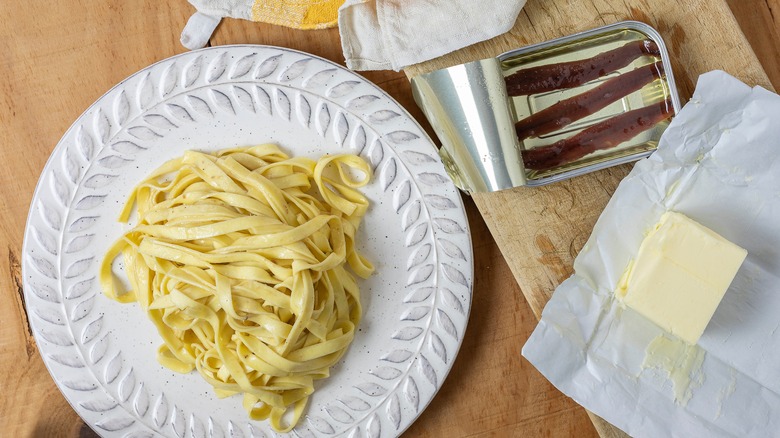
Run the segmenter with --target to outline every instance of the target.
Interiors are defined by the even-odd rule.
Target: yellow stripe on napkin
[[[313,0],[305,1],[275,0],[255,0],[252,10],[252,20],[301,29],[318,29],[332,27],[337,24],[338,10],[345,0]]]

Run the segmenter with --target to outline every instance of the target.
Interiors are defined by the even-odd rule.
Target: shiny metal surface
[[[541,177],[530,176],[524,167],[521,154],[523,148],[514,129],[515,118],[505,84],[506,61],[512,57],[584,40],[620,29],[631,29],[642,33],[657,43],[665,70],[665,82],[675,113],[681,108],[667,50],[660,34],[647,24],[634,21],[624,21],[507,52],[496,58],[486,59],[435,71],[412,79],[413,97],[423,111],[442,142],[440,153],[448,173],[458,187],[467,192],[490,192],[518,186],[536,186],[548,184],[616,165],[638,160],[650,154],[653,150],[645,150],[629,155],[617,156],[573,169],[562,168]]]
[[[415,100],[423,111],[442,141],[440,153],[449,174],[459,188],[468,192],[489,192],[524,185],[526,180],[518,141],[509,107],[509,102],[499,61],[495,59],[486,59],[452,67],[412,78],[412,87]]]

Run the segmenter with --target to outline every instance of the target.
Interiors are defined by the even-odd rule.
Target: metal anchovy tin
[[[614,146],[597,150],[574,160],[539,169],[524,165],[523,154],[536,148],[554,147],[583,132],[598,131],[622,114],[629,117],[639,109],[665,102],[669,103],[671,116],[681,109],[666,46],[657,31],[642,22],[626,21],[506,52],[498,57],[463,64],[414,77],[412,81],[413,96],[442,142],[440,154],[449,174],[457,186],[467,192],[490,192],[520,186],[537,186],[551,183],[642,158],[653,152],[663,131],[669,123],[667,119]],[[639,55],[625,66],[576,86],[511,97],[507,89],[507,77],[519,72],[522,77],[525,69],[549,65],[553,66],[588,61],[596,56],[636,41],[652,41],[659,51],[650,55]],[[652,65],[654,60],[661,70],[660,77],[588,114],[573,121],[566,120],[562,128],[536,136],[519,139],[515,124],[564,100],[571,100],[629,72]]]

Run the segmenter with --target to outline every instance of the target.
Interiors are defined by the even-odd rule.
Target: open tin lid
[[[510,51],[500,56],[459,65],[415,77],[412,81],[413,96],[443,143],[439,152],[449,174],[457,186],[467,192],[490,192],[514,187],[543,185],[646,157],[655,150],[661,135],[680,106],[667,50],[658,32],[642,22],[626,21]]]

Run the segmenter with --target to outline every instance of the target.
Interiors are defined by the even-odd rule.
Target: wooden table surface
[[[57,389],[42,362],[28,326],[23,300],[19,261],[24,227],[32,193],[43,165],[62,134],[90,104],[117,82],[151,63],[184,51],[178,42],[179,34],[193,8],[184,0],[155,1],[149,0],[70,1],[65,5],[58,2],[31,0],[23,7],[13,2],[0,2],[0,45],[0,151],[5,171],[0,176],[0,207],[3,219],[0,229],[0,248],[6,250],[0,270],[0,435],[12,437],[41,436],[94,436],[93,432],[82,422]],[[470,322],[460,354],[440,393],[405,435],[414,437],[463,436],[597,436],[584,410],[556,390],[518,353],[536,324],[536,318],[472,200],[465,199],[471,226],[475,260],[474,298]],[[337,30],[301,31],[235,20],[224,20],[209,44],[251,43],[277,45],[302,50],[343,63]],[[730,0],[730,6],[773,84],[780,89],[780,14],[780,0]],[[363,75],[383,88],[419,119],[423,118],[411,99],[409,84],[402,72],[368,72]],[[554,0],[528,0],[530,5],[553,4]]]

